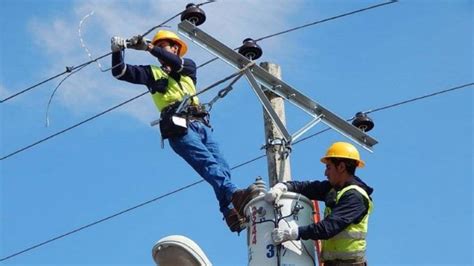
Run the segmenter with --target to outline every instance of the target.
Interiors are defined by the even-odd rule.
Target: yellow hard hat
[[[340,158],[356,160],[358,162],[357,167],[361,168],[365,166],[365,163],[360,158],[359,152],[358,151],[352,144],[344,142],[336,142],[331,145],[327,151],[325,156],[321,158],[321,162],[327,164],[328,162],[327,158]]]
[[[179,54],[180,58],[181,57],[186,53],[188,48],[186,43],[183,41],[173,32],[165,30],[161,30],[156,33],[156,34],[152,40],[152,44],[156,45],[160,40],[170,40],[180,45]]]

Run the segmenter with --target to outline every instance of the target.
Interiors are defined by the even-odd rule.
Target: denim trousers
[[[232,194],[238,189],[231,181],[231,175],[229,166],[219,149],[217,142],[212,138],[212,129],[200,121],[195,120],[190,122],[187,134],[181,137],[169,138],[170,147],[179,155],[206,181],[211,185],[219,203],[220,210],[226,218],[230,208]]]

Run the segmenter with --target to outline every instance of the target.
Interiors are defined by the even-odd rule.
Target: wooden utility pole
[[[281,133],[275,125],[264,109],[263,108],[265,133],[266,151],[268,167],[269,185],[271,187],[277,183],[291,180],[291,174],[289,152],[291,151],[286,150]],[[273,108],[284,125],[286,126],[286,121],[284,103],[284,99],[269,90],[265,90],[265,94],[269,100]],[[264,62],[259,65],[277,78],[281,79],[281,69],[279,65],[267,62]]]

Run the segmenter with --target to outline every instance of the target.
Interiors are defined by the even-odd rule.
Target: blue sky
[[[359,111],[364,111],[473,82],[473,1],[412,0],[400,2],[260,41],[265,54],[258,60],[280,64],[286,82],[342,117],[349,118]],[[0,161],[1,186],[0,257],[4,257],[200,180],[199,176],[168,147],[161,150],[159,132],[148,124],[159,116],[148,95],[112,112],[30,149]],[[373,196],[375,207],[370,223],[368,242],[368,258],[371,265],[473,265],[473,93],[470,87],[370,114],[375,122],[375,129],[369,133],[380,142],[372,154],[360,148],[366,167],[357,174],[375,189]],[[116,35],[127,37],[144,32],[182,10],[187,1],[65,1],[1,0],[0,5],[0,95],[2,99],[33,84],[63,71],[65,66],[77,65],[89,60],[78,39],[78,24],[85,15],[95,12],[82,26],[83,38],[94,57],[108,52],[110,37]],[[2,262],[1,265],[152,265],[151,248],[158,239],[171,234],[185,235],[198,243],[215,265],[247,265],[246,235],[231,234],[222,220],[210,185],[202,183],[183,191]],[[53,99],[50,111],[50,127],[45,127],[46,104],[60,78],[0,104],[2,126],[0,152],[1,157],[76,123],[145,91],[144,87],[119,82],[92,64],[65,81]],[[384,2],[380,1],[265,1],[221,1],[204,6],[208,21],[199,27],[234,49],[247,37],[258,38],[290,28]],[[212,117],[215,134],[230,164],[234,166],[263,154],[260,148],[264,141],[261,106],[243,78],[228,96],[214,106]],[[335,131],[329,131],[295,145],[291,157],[293,180],[324,179],[324,166],[318,161],[332,142],[346,139]],[[233,179],[238,186],[245,187],[261,175],[267,181],[266,159],[262,159],[233,171]],[[221,62],[215,62],[198,70],[198,87],[202,88],[232,73],[234,69]],[[287,104],[288,127],[292,133],[309,120],[309,116]],[[127,50],[126,61],[133,64],[149,64],[155,62],[149,55]],[[212,57],[209,53],[190,43],[189,55],[199,64]],[[215,95],[215,90],[201,97],[204,103]],[[326,128],[319,124],[305,136]],[[179,21],[175,20],[168,24],[174,30]],[[100,63],[109,66],[107,58]]]

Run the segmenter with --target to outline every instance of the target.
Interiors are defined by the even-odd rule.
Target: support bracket
[[[372,147],[379,142],[375,139],[330,111],[281,80],[274,76],[258,65],[254,65],[248,70],[246,70],[246,76],[255,92],[269,114],[273,111],[274,112],[273,108],[269,108],[259,95],[263,90],[254,88],[259,84],[267,88],[276,94],[292,103],[313,117],[313,120],[296,133],[294,137],[298,137],[320,121],[324,123],[341,134],[350,139],[364,148],[372,152]],[[253,62],[217,40],[186,20],[178,24],[178,32],[182,34],[198,45],[202,47],[238,70]],[[283,135],[288,140],[294,140],[288,132],[285,126],[281,124],[279,126],[279,121],[270,115]]]

